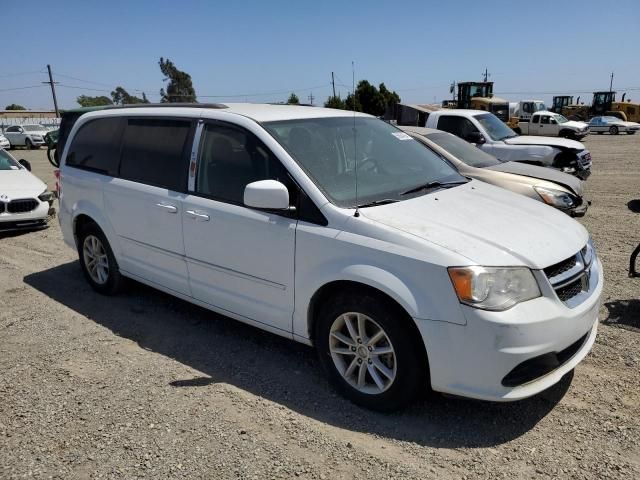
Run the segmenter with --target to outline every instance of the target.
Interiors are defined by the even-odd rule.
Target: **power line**
[[[12,91],[17,90],[22,90],[26,89],[39,88],[44,87],[44,85],[31,85],[33,86],[14,87],[12,88],[0,89],[0,92]]]

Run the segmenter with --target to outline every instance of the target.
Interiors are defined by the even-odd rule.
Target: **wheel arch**
[[[308,306],[307,317],[307,321],[310,341],[315,343],[315,333],[317,317],[320,310],[320,306],[338,292],[350,291],[356,294],[361,293],[367,293],[379,297],[390,306],[402,313],[407,327],[411,332],[411,337],[416,340],[416,344],[427,365],[428,365],[428,354],[419,329],[412,317],[416,315],[409,312],[412,308],[409,302],[404,299],[380,289],[362,281],[350,280],[335,280],[321,286],[312,296]]]
[[[74,240],[77,248],[78,242],[78,235],[82,227],[89,223],[93,223],[97,225],[106,237],[114,254],[119,253],[117,242],[113,242],[115,234],[111,228],[110,224],[104,213],[91,203],[84,201],[80,201],[73,206],[72,213],[72,231]]]

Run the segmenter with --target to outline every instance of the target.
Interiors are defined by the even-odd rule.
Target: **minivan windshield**
[[[475,115],[476,120],[480,123],[494,141],[498,141],[518,136],[518,135],[504,123],[494,115],[489,113]]]
[[[478,168],[482,168],[497,165],[503,162],[454,135],[444,132],[426,134],[428,139],[442,148],[467,165]]]
[[[291,155],[329,199],[333,203],[344,208],[397,201],[428,193],[434,188],[443,188],[468,181],[461,176],[448,161],[424,145],[398,129],[379,119],[357,116],[301,119],[267,122],[262,125]]]

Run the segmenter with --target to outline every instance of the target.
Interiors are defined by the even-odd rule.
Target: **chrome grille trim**
[[[589,265],[585,261],[586,245],[575,255],[558,263],[545,268],[543,271],[558,299],[564,303],[568,308],[573,308],[586,300],[594,290],[598,282],[598,268],[593,256]]]

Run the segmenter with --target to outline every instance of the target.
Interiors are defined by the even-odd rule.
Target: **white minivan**
[[[393,126],[365,114],[303,106],[230,104],[194,106],[148,106],[108,109],[81,115],[63,143],[59,218],[66,243],[77,250],[86,279],[97,292],[114,294],[126,276],[203,307],[315,347],[331,381],[350,399],[371,409],[390,410],[406,405],[426,389],[479,399],[506,401],[527,398],[555,384],[587,355],[596,337],[603,271],[587,232],[578,222],[539,202],[460,175],[442,156]]]

